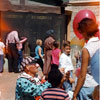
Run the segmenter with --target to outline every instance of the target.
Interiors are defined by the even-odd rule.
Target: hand
[[[66,77],[66,79],[69,79],[70,77],[70,71],[69,71],[65,73]]]
[[[77,100],[76,96],[75,98],[74,96],[72,100]]]
[[[60,72],[63,73],[64,73],[64,68],[59,68]]]

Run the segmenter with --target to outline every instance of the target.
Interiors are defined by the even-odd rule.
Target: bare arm
[[[61,52],[59,52],[59,59],[61,55]]]
[[[42,57],[41,52],[42,51],[40,47],[39,49],[39,55],[42,59],[43,55]]]
[[[22,40],[20,40],[20,43],[23,43],[28,39],[25,37],[24,36]]]
[[[74,83],[75,81],[75,79],[70,77],[69,79],[70,83]]]
[[[73,100],[78,100],[76,98],[80,90],[84,83],[86,76],[88,64],[90,57],[90,56],[86,48],[85,47],[82,51],[82,61],[81,70],[79,78],[77,82],[77,85],[76,85],[73,97]]]

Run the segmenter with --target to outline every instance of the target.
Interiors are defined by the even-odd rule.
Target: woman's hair
[[[85,33],[87,33],[87,36],[90,37],[95,36],[96,32],[98,32],[98,26],[95,21],[89,18],[84,18],[83,21],[82,19],[78,25],[78,32],[79,30],[80,34]]]
[[[59,43],[56,41],[54,41],[53,44],[54,47],[57,48],[59,47]]]
[[[55,69],[57,70],[51,70],[48,75],[48,81],[51,83],[52,87],[56,87],[55,88],[59,86],[63,77],[63,74],[58,70],[60,69]],[[53,67],[55,67],[54,65]]]
[[[36,42],[37,45],[41,45],[42,44],[42,40],[41,39],[37,39]]]

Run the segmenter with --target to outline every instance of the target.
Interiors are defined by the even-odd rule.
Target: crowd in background
[[[96,23],[91,19],[87,18],[85,18],[79,23],[78,28],[78,30],[83,36],[86,41],[86,43],[82,50],[80,57],[77,57],[80,55],[75,55],[78,61],[80,61],[80,66],[79,64],[77,71],[73,65],[71,55],[71,48],[70,43],[69,41],[65,41],[62,46],[63,50],[62,51],[59,47],[59,43],[53,36],[54,32],[53,30],[49,31],[49,35],[48,35],[43,44],[41,38],[36,40],[35,55],[34,57],[29,56],[24,58],[22,50],[24,41],[27,41],[27,37],[23,37],[19,38],[18,33],[17,31],[11,31],[7,36],[6,40],[6,44],[4,44],[0,39],[0,73],[2,73],[3,72],[4,54],[6,51],[8,62],[8,71],[11,72],[17,73],[22,72],[20,76],[18,77],[16,85],[16,100],[67,100],[99,100],[99,96],[98,92],[97,87],[99,87],[98,83],[94,80],[94,78],[91,74],[91,69],[90,62],[92,57],[95,53],[100,47],[100,41],[97,36],[96,38],[94,34],[98,31],[98,27]],[[43,72],[43,77],[41,77],[37,74],[38,70],[38,67],[40,67],[42,72]],[[75,84],[75,88],[73,91],[73,84]],[[44,48],[42,48],[42,43],[43,45],[44,43]],[[75,69],[76,71],[76,76],[75,73]],[[7,48],[6,49],[6,50],[3,49]]]

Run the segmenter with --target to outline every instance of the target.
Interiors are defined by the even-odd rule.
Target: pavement
[[[15,94],[16,82],[17,78],[20,73],[12,73],[14,72],[10,73],[8,71],[8,63],[7,59],[5,59],[4,70],[5,71],[1,74],[0,75],[0,100],[15,100]],[[39,74],[42,75],[41,69],[39,69]]]

